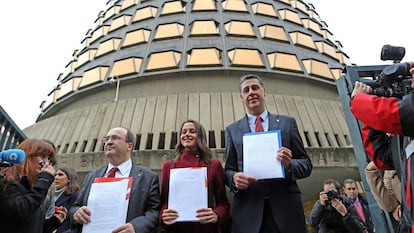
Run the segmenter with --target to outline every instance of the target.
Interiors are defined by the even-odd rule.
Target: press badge
[[[406,159],[410,158],[410,157],[414,152],[414,141],[411,141],[409,145],[405,148],[406,158]]]

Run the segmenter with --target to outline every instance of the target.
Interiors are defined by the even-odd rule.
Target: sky
[[[100,11],[107,9],[106,0],[43,0],[40,5],[38,1],[2,1],[2,11],[0,18],[2,33],[0,40],[2,57],[0,61],[1,79],[0,104],[17,125],[22,129],[34,124],[40,112],[40,104],[53,89],[57,82],[58,75],[64,71],[66,66],[70,61],[75,50],[83,47],[81,43],[88,29],[94,28],[95,22]],[[347,54],[351,62],[359,66],[392,64],[390,61],[380,61],[380,54],[382,46],[386,44],[405,47],[406,54],[402,62],[414,60],[414,41],[411,36],[410,28],[413,17],[414,0],[379,1],[375,0],[349,0],[345,1],[331,0],[305,0],[304,2],[313,4],[320,18],[327,23],[329,31],[333,34],[333,38],[341,42],[343,51]]]

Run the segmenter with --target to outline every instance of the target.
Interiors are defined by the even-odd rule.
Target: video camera
[[[411,84],[411,78],[410,69],[414,67],[414,62],[408,62],[400,63],[405,54],[405,48],[401,47],[388,45],[384,45],[381,52],[381,60],[393,60],[395,64],[385,67],[379,75],[372,80],[361,80],[367,85],[371,86],[372,90],[372,94],[378,96],[391,97],[395,97],[401,99],[405,95],[412,91]]]

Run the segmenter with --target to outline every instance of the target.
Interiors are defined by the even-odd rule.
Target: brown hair
[[[18,149],[20,149],[24,150],[26,156],[24,161],[23,162],[22,171],[25,176],[28,172],[29,167],[28,169],[29,164],[28,159],[35,156],[40,156],[47,157],[53,165],[54,164],[56,163],[56,151],[54,147],[53,143],[47,142],[44,140],[30,138],[25,140],[18,145]]]
[[[209,165],[211,164],[212,154],[212,153],[210,149],[207,144],[207,136],[206,131],[202,125],[197,121],[190,119],[188,119],[181,124],[179,137],[181,137],[182,132],[181,128],[182,129],[185,123],[190,123],[194,124],[196,130],[197,136],[197,146],[200,153],[200,156],[202,160],[203,160]],[[174,162],[178,161],[180,159],[182,151],[184,150],[184,146],[181,144],[181,140],[179,139],[175,147],[175,152],[176,156],[174,160]]]
[[[60,170],[65,173],[69,180],[69,182],[66,186],[66,188],[65,193],[68,194],[72,194],[72,193],[80,191],[80,187],[77,181],[77,174],[75,170],[71,167],[61,167],[56,170]]]

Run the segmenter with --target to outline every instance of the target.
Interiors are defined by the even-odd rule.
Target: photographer
[[[339,182],[332,179],[328,179],[323,182],[323,191],[320,192],[318,201],[314,205],[309,215],[309,223],[312,227],[316,227],[318,229],[318,233],[363,233],[367,229],[360,219],[354,205],[348,197],[341,195]]]
[[[371,159],[380,170],[395,169],[401,180],[402,212],[402,216],[399,227],[399,232],[414,232],[413,223],[414,216],[412,199],[414,198],[412,188],[414,184],[411,175],[414,166],[411,157],[414,151],[411,137],[414,137],[414,93],[411,92],[405,95],[401,99],[394,97],[382,97],[371,95],[372,89],[371,87],[361,82],[356,82],[351,97],[351,110],[354,116],[364,124],[362,135],[364,142],[365,149]],[[412,76],[411,83],[411,88],[414,88],[414,69],[411,67],[410,72]],[[402,137],[394,137],[390,140],[386,133],[397,135]]]

